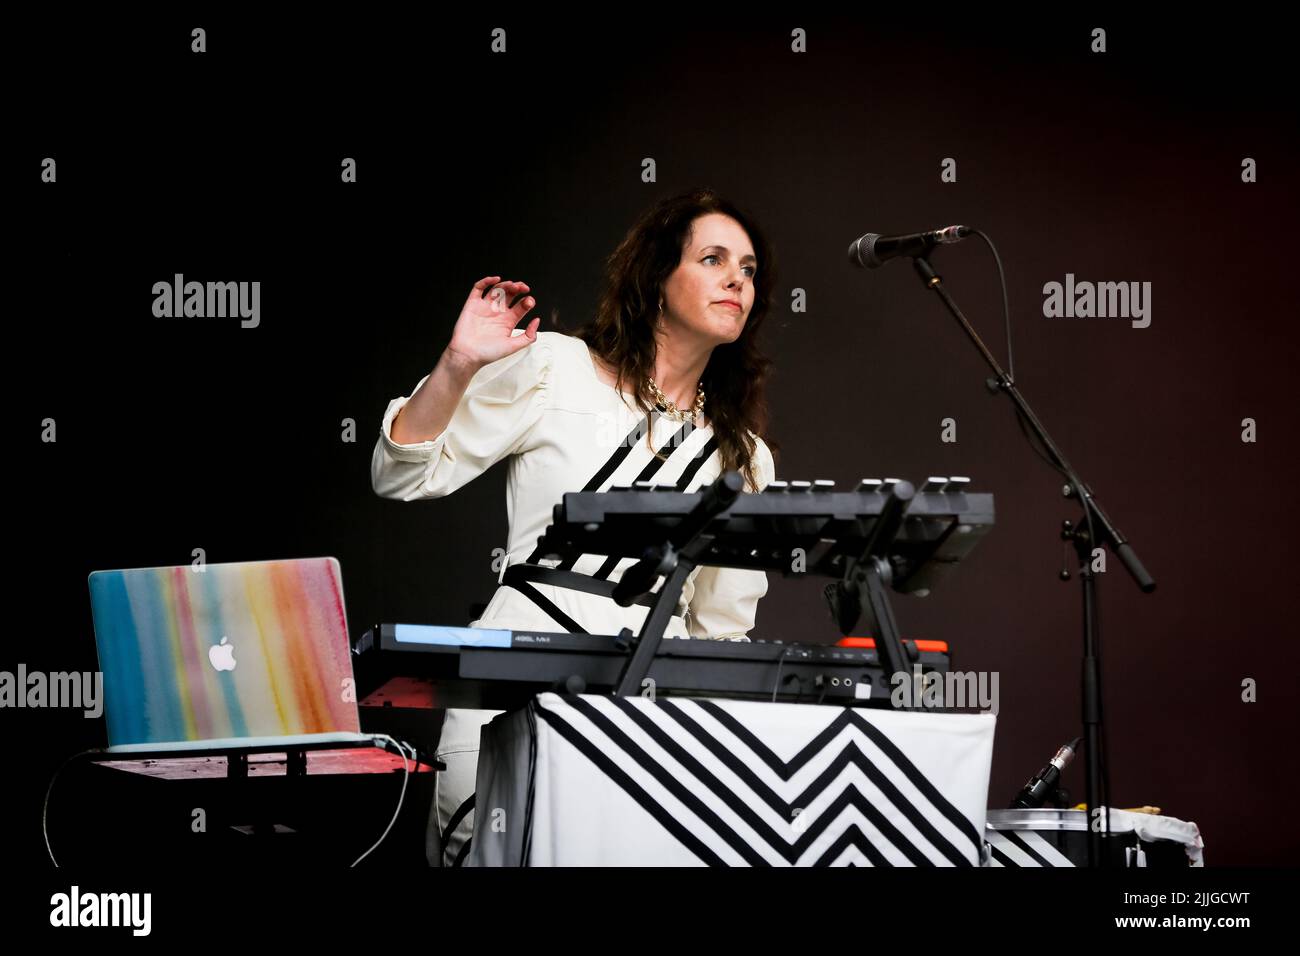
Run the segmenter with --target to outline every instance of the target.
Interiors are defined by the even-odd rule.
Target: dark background
[[[199,547],[210,563],[332,554],[341,561],[353,634],[376,620],[460,624],[495,588],[491,549],[505,545],[504,466],[443,500],[405,504],[377,499],[368,478],[380,413],[433,366],[472,282],[491,273],[530,282],[546,329],[576,329],[594,309],[604,259],[643,207],[695,185],[711,185],[754,214],[776,246],[777,300],[765,330],[780,479],[963,474],[997,497],[997,527],[940,591],[894,604],[906,635],[949,640],[958,669],[1000,671],[1001,706],[989,804],[999,807],[1079,726],[1080,588],[1061,582],[1060,520],[1075,517],[1055,475],[1025,444],[1007,402],[988,395],[980,357],[903,261],[871,274],[849,268],[843,250],[854,237],[968,223],[992,235],[1008,272],[1018,383],[1160,585],[1146,596],[1113,560],[1100,585],[1113,805],[1154,804],[1201,827],[1210,864],[1290,863],[1299,841],[1284,816],[1297,776],[1281,751],[1294,736],[1297,656],[1291,582],[1296,305],[1290,288],[1297,137],[1280,33],[1211,21],[1147,24],[1119,14],[838,19],[713,5],[573,17],[442,12],[435,22],[302,16],[293,24],[192,14],[139,20],[73,18],[15,24],[8,180],[13,199],[6,427],[11,457],[9,619],[0,669],[93,670],[95,655],[86,584],[90,570],[189,563]],[[5,783],[15,852],[34,863],[43,857],[38,815],[49,774],[66,755],[103,743],[103,723],[52,710],[0,712],[14,772]],[[262,281],[262,322],[153,318],[151,286],[179,272],[198,281]],[[1151,281],[1153,321],[1043,318],[1041,287],[1070,273],[1089,281]],[[997,272],[987,248],[974,241],[936,253],[934,263],[995,354],[1005,356]],[[815,582],[773,577],[752,636],[817,643],[837,638]],[[491,28],[508,29],[508,54],[488,53]],[[208,29],[208,53],[190,54],[190,28]],[[1089,53],[1092,27],[1108,29],[1108,53]],[[338,181],[343,156],[358,160],[358,184]],[[38,181],[43,157],[58,160],[58,184]],[[807,29],[809,53],[790,53],[792,27]],[[1244,156],[1258,160],[1259,183],[1240,182]],[[959,182],[940,182],[942,158],[957,159]],[[940,442],[942,418],[957,418],[958,442]],[[789,312],[791,289],[807,290],[808,312]],[[1258,420],[1258,442],[1240,441],[1242,418]],[[1258,703],[1240,701],[1244,677],[1258,680]],[[38,440],[44,418],[57,420],[57,444]],[[642,158],[656,159],[658,182],[641,182]],[[356,420],[356,442],[341,442],[342,419]],[[1082,800],[1081,763],[1066,778]]]

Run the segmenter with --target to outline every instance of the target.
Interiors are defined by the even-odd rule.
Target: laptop
[[[304,559],[97,571],[89,575],[91,606],[104,691],[110,753],[243,750],[372,745],[376,737],[360,731],[339,563],[332,557]]]

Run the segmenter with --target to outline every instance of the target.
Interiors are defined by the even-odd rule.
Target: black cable
[[[999,276],[1002,294],[1004,317],[1004,325],[1006,337],[1008,375],[1013,382],[1015,381],[1014,362],[1012,347],[1009,302],[1004,270],[995,246],[992,241],[982,230],[972,228],[970,233],[982,239],[988,246],[993,256]]]
[[[771,702],[776,702],[777,694],[780,687],[780,679],[784,661],[790,652],[794,649],[793,645],[785,647],[778,659],[778,666],[771,696]]]
[[[1011,382],[1015,383],[1014,357],[1008,293],[1005,277],[1005,271],[995,245],[989,236],[980,229],[972,228],[970,234],[977,236],[987,245],[994,259],[999,277],[1002,299],[1007,356],[1007,375]],[[1057,471],[1068,477],[1068,473],[1050,455],[1040,443],[1040,439],[1026,427],[1027,423],[1023,412],[1019,406],[1013,403],[1017,418],[1017,423],[1035,453]]]
[[[1032,451],[1045,462],[1064,477],[1069,478],[1069,472],[1058,462],[1053,458],[1042,443],[1041,438],[1028,428],[1027,419],[1019,406],[1012,404],[1016,415],[1016,420]]]
[[[1084,486],[1074,473],[1052,455],[1040,437],[1027,427],[1027,418],[1021,407],[1013,402],[1017,423],[1034,453],[1066,478],[1083,508],[1090,546],[1094,548],[1098,546],[1091,505]],[[971,228],[970,234],[978,236],[989,248],[997,268],[1002,295],[1007,352],[1007,375],[1013,385],[1015,380],[1008,292],[1001,259],[992,240],[981,229]],[[1110,837],[1110,796],[1108,766],[1105,755],[1103,704],[1099,699],[1099,721],[1097,745],[1098,753],[1089,755],[1089,759],[1097,761],[1100,773],[1101,792],[1098,796],[1106,809],[1104,839]],[[1099,642],[1093,649],[1098,675],[1102,667]],[[1092,610],[1096,632],[1101,631],[1097,619],[1099,602],[1094,600]],[[1084,561],[1090,564],[1090,558]]]

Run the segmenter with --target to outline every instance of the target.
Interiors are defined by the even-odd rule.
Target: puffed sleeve
[[[393,398],[384,413],[371,464],[372,488],[382,497],[405,501],[449,495],[502,459],[524,448],[528,434],[544,412],[555,352],[548,333],[541,333],[533,344],[482,368],[472,377],[446,429],[434,439],[407,444],[396,443],[391,436],[392,422],[410,397]]]
[[[692,637],[705,639],[747,641],[747,632],[754,627],[758,602],[768,592],[767,572],[757,570],[703,566],[697,570],[686,616],[687,631]],[[775,477],[773,457],[765,442],[758,438],[755,475],[759,492]]]

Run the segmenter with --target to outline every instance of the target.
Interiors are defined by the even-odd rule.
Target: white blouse
[[[477,371],[443,433],[435,439],[399,445],[391,437],[391,423],[408,398],[393,398],[384,414],[372,461],[372,486],[379,496],[406,501],[449,495],[504,458],[509,458],[507,487],[508,545],[498,582],[509,565],[524,562],[558,567],[561,562],[536,555],[537,541],[552,520],[553,508],[567,491],[601,491],[646,480],[691,492],[714,482],[722,470],[711,426],[675,422],[655,412],[651,440],[668,460],[658,461],[646,443],[644,412],[625,404],[618,390],[600,380],[585,341],[561,332],[539,332],[534,343]],[[758,601],[769,588],[765,571],[698,566],[688,578],[664,636],[743,640],[754,624]],[[616,634],[625,626],[637,633],[649,609],[639,604],[624,609],[611,598],[536,581],[528,584],[588,634]],[[511,585],[500,585],[474,627],[551,631],[572,630],[534,599]],[[607,562],[605,555],[585,554],[567,569],[616,582],[636,558]],[[775,477],[772,453],[757,435],[755,470],[760,492]]]

